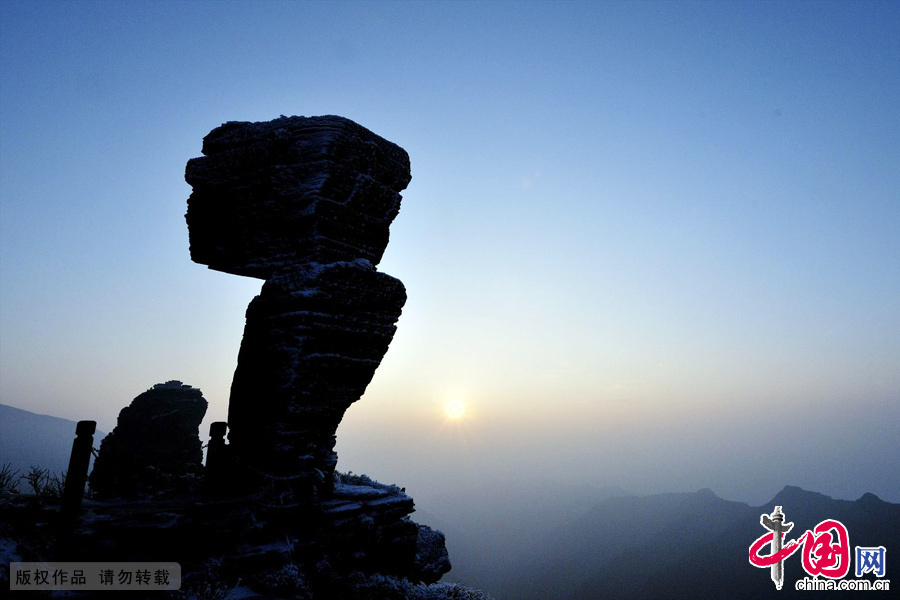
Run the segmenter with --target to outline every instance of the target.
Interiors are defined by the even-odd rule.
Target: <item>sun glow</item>
[[[464,408],[462,404],[456,401],[454,401],[447,405],[446,410],[447,416],[453,419],[458,419],[462,417],[464,413]]]

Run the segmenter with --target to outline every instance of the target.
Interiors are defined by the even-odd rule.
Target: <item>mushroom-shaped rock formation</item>
[[[193,188],[186,215],[192,260],[220,271],[265,279],[261,293],[250,304],[229,403],[229,440],[233,457],[262,503],[290,507],[332,493],[333,485],[335,432],[347,408],[363,394],[390,343],[406,297],[402,282],[375,270],[387,245],[390,224],[399,211],[402,191],[410,180],[409,156],[403,149],[344,117],[282,117],[269,122],[228,122],[204,137],[203,156],[188,161],[185,179]]]

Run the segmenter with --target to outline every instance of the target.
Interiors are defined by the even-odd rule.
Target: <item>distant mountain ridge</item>
[[[586,600],[613,598],[622,600],[731,598],[738,600],[762,598],[809,598],[809,593],[794,590],[794,582],[804,576],[799,552],[786,561],[784,589],[777,592],[767,570],[749,565],[748,548],[765,531],[758,520],[779,505],[795,528],[786,537],[794,540],[826,518],[838,519],[848,528],[852,553],[853,546],[885,546],[888,550],[886,580],[900,570],[900,505],[889,503],[868,492],[856,500],[836,500],[826,495],[787,485],[766,504],[756,507],[720,498],[711,490],[638,496],[615,489],[563,488],[524,483],[509,500],[512,484],[508,482],[493,487],[493,494],[473,497],[473,510],[455,514],[438,513],[428,519],[449,534],[450,559],[464,568],[449,573],[445,580],[463,580],[492,594],[498,600]],[[32,464],[56,472],[66,470],[77,423],[0,404],[0,465],[9,462],[24,474]],[[834,598],[884,598],[890,595],[843,591],[831,593]],[[105,433],[96,432],[93,445],[98,448]],[[505,512],[502,521],[493,517],[500,511]],[[815,597],[829,596],[829,592],[815,592]]]
[[[58,473],[67,470],[73,441],[75,437],[76,422],[62,418],[39,414],[6,405],[0,404],[0,466],[10,462],[13,469],[20,471],[20,476],[33,466],[48,469],[52,473]],[[94,446],[99,447],[100,441],[107,434],[97,431],[94,436]]]
[[[608,498],[547,541],[546,551],[532,562],[521,563],[507,570],[499,599],[516,598],[523,600],[614,598],[624,600],[723,598],[798,598],[808,596],[808,592],[794,590],[794,583],[805,576],[799,551],[785,562],[785,587],[777,592],[767,570],[749,565],[749,545],[767,531],[759,524],[761,514],[773,512],[775,504],[783,507],[787,521],[795,524],[786,539],[795,539],[825,519],[836,519],[848,528],[852,566],[847,578],[853,578],[854,546],[885,546],[892,557],[891,549],[900,549],[900,504],[888,503],[869,493],[855,501],[839,500],[788,485],[768,503],[760,507],[724,500],[706,489],[693,493]],[[839,598],[870,597],[872,592],[834,592]],[[893,564],[889,558],[886,579],[890,579]]]

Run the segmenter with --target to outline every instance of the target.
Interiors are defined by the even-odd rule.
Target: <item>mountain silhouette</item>
[[[18,470],[20,475],[24,475],[32,466],[47,469],[52,473],[60,473],[67,470],[77,423],[66,419],[33,413],[29,411],[0,404],[0,467],[10,462],[13,470]],[[97,431],[94,436],[94,446],[98,448],[105,433]],[[24,485],[20,485],[19,489],[24,491]]]
[[[900,505],[885,502],[870,493],[855,501],[839,500],[788,485],[769,502],[760,507],[724,500],[706,488],[695,493],[611,498],[601,502],[547,543],[546,552],[529,563],[520,564],[506,573],[500,598],[518,598],[525,600],[574,598],[578,599],[615,598],[622,600],[724,598],[789,598],[808,597],[809,592],[795,590],[794,583],[806,575],[801,563],[802,548],[785,561],[785,582],[782,590],[776,590],[768,568],[757,568],[748,563],[749,546],[767,531],[760,525],[760,515],[771,513],[776,505],[782,506],[787,520],[795,525],[785,539],[796,539],[825,519],[836,519],[846,526],[849,533],[851,569],[846,578],[854,578],[854,546],[900,548]],[[872,592],[830,592],[840,598],[870,597]],[[891,561],[884,578],[891,579]],[[874,579],[871,573],[863,578]]]
[[[451,534],[451,560],[456,552],[460,568],[447,579],[469,579],[469,583],[490,582],[490,590],[498,600],[591,600],[602,598],[633,600],[809,598],[809,592],[795,590],[794,583],[807,575],[801,564],[802,548],[784,562],[784,588],[776,591],[768,568],[753,567],[748,560],[749,546],[766,532],[759,519],[781,505],[786,521],[795,523],[785,540],[797,539],[826,519],[838,520],[848,528],[852,567],[846,579],[855,579],[855,546],[888,548],[885,580],[898,568],[894,553],[900,550],[900,504],[889,503],[868,492],[856,500],[840,500],[789,484],[761,507],[719,498],[712,490],[637,496],[614,490],[561,488],[532,482],[521,486],[509,501],[510,484],[497,485],[493,495],[482,490],[472,496],[471,508],[456,514],[438,512],[428,519]],[[59,472],[67,468],[76,422],[0,405],[0,465],[9,462],[23,474],[33,465]],[[870,592],[815,591],[816,597],[853,598],[888,597]],[[105,434],[96,432],[95,447]],[[506,514],[500,522],[493,515]],[[862,577],[874,581],[872,573]]]

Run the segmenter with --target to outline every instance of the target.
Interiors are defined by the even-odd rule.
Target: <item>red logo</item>
[[[768,544],[772,549],[782,545],[773,543],[775,533],[771,531],[758,538],[749,548],[749,560],[754,566],[763,568],[776,565],[796,552],[803,545],[802,564],[807,573],[814,577],[818,575],[829,578],[836,579],[846,577],[850,567],[850,548],[847,528],[837,520],[829,519],[821,522],[812,530],[808,530],[799,538],[784,544],[782,548],[767,555],[761,555],[760,551]],[[784,533],[779,534],[783,539]]]

